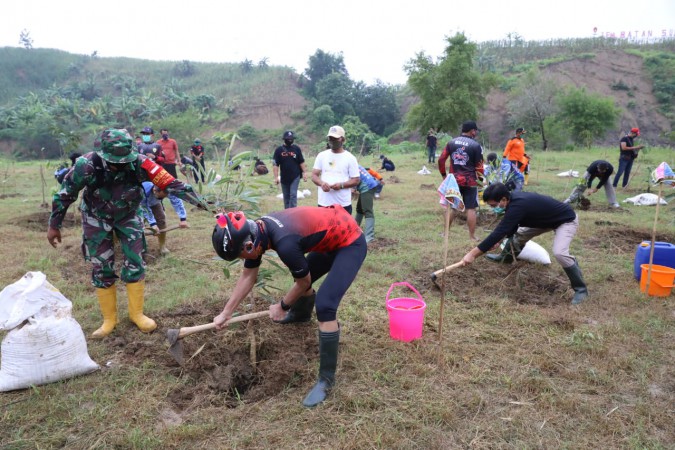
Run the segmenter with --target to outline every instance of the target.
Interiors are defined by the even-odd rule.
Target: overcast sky
[[[675,38],[675,0],[572,0],[562,1],[534,0],[484,0],[462,1],[424,0],[346,0],[329,2],[320,0],[242,0],[238,1],[198,0],[118,0],[111,2],[84,0],[4,0],[0,9],[0,46],[18,47],[20,32],[25,29],[29,32],[35,48],[55,48],[79,54],[91,54],[96,50],[101,57],[122,56],[156,60],[220,62],[240,62],[247,58],[255,63],[266,57],[270,65],[286,65],[302,72],[307,66],[308,58],[318,49],[333,53],[342,52],[347,69],[353,79],[372,84],[377,79],[393,84],[404,83],[407,78],[402,66],[421,51],[435,57],[441,55],[445,46],[445,37],[463,31],[472,42],[504,39],[508,33],[518,33],[524,40],[541,40],[553,38],[591,37],[608,33],[658,37],[664,33]]]

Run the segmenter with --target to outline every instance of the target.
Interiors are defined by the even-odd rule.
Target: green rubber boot
[[[311,320],[312,312],[314,308],[316,294],[315,292],[310,295],[301,297],[292,305],[290,310],[287,313],[285,318],[276,323],[284,324],[300,322],[307,322]]]
[[[571,304],[576,305],[581,303],[589,297],[589,293],[579,266],[577,262],[575,261],[574,265],[564,269],[571,283],[571,287],[572,287],[575,293]]]
[[[325,400],[335,382],[335,374],[337,366],[338,353],[340,330],[333,332],[319,332],[319,348],[320,358],[319,379],[307,395],[303,401],[303,406],[311,408],[316,406]]]
[[[497,254],[486,254],[485,257],[490,260],[494,262],[503,263],[510,263],[514,262],[517,257],[521,252],[522,250],[520,246],[514,238],[515,237],[510,237],[505,243],[501,252]]]

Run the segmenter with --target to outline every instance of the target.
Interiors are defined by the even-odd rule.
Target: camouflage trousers
[[[146,243],[143,230],[143,220],[135,209],[122,219],[114,220],[103,220],[85,212],[82,213],[83,240],[82,245],[82,252],[85,260],[92,263],[92,284],[98,288],[106,288],[112,286],[118,277],[115,273],[114,235],[121,247],[124,260],[121,271],[121,279],[127,283],[137,282],[144,279],[145,265],[142,255],[146,248]]]

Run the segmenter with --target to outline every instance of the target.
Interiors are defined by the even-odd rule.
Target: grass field
[[[386,185],[376,205],[376,239],[356,281],[343,300],[339,313],[342,331],[336,388],[325,403],[312,411],[301,407],[301,400],[314,383],[318,362],[316,323],[281,326],[264,319],[237,325],[221,333],[205,332],[184,338],[187,363],[180,368],[167,352],[166,329],[207,323],[222,309],[241,267],[230,267],[232,277],[226,278],[211,246],[212,216],[189,209],[190,229],[173,231],[167,236],[171,255],[159,259],[156,240],[149,240],[145,313],[157,320],[159,329],[143,336],[126,318],[126,289],[119,288],[120,323],[113,334],[100,342],[87,337],[99,326],[101,317],[90,282],[90,269],[80,254],[81,231],[75,218],[63,229],[63,245],[53,250],[46,240],[48,210],[40,206],[56,186],[45,163],[0,162],[0,287],[10,285],[29,271],[41,271],[73,304],[73,315],[84,329],[90,355],[103,368],[91,374],[51,384],[0,394],[0,449],[95,449],[376,448],[435,449],[458,448],[588,448],[669,449],[675,441],[675,297],[646,297],[632,275],[636,245],[652,236],[656,207],[624,204],[618,211],[607,207],[602,190],[591,196],[591,209],[579,212],[581,225],[571,248],[584,273],[592,298],[576,308],[570,305],[572,291],[561,267],[530,264],[498,265],[483,259],[446,275],[444,294],[430,281],[430,273],[444,266],[443,213],[435,190],[442,180],[434,167],[431,175],[417,175],[427,159],[421,154],[391,155],[398,170],[384,174]],[[606,159],[616,166],[617,149],[594,149],[570,153],[534,153],[528,189],[564,200],[577,180],[555,176],[559,172],[584,169],[594,159]],[[408,282],[417,288],[427,304],[423,338],[408,344],[390,339],[384,297],[395,282]],[[618,191],[619,201],[647,190],[648,169],[665,160],[675,168],[672,149],[651,149],[639,157],[629,189]],[[464,222],[457,218],[450,228],[447,263],[458,261],[472,246]],[[674,202],[659,209],[656,240],[675,242]],[[270,268],[268,284],[283,290],[291,285],[289,274]],[[268,303],[262,291],[255,291],[243,312],[266,309]],[[263,212],[283,208],[272,185],[264,195]],[[480,210],[478,237],[486,237],[494,223],[493,214]],[[550,252],[550,232],[535,240]],[[314,195],[299,202],[303,205],[316,204],[316,188],[307,183]],[[439,343],[439,315],[443,298],[443,339]],[[392,296],[412,296],[406,289],[396,287]],[[40,176],[41,164],[47,181],[44,195]],[[380,166],[368,155],[360,164]],[[170,208],[167,213],[170,225],[178,221]]]

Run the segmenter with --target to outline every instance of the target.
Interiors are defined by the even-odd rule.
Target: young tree
[[[354,88],[354,95],[355,107],[357,115],[372,131],[379,135],[385,135],[387,131],[397,126],[400,119],[400,115],[399,108],[396,96],[396,88],[377,79],[376,84],[368,86],[361,82],[357,83]]]
[[[541,134],[543,151],[548,149],[548,143],[545,124],[546,119],[556,113],[557,109],[555,99],[558,89],[553,79],[543,74],[536,68],[527,72],[519,81],[516,87],[512,90],[508,104],[508,112],[512,122],[531,130],[537,130]]]
[[[308,67],[305,69],[304,73],[308,80],[306,87],[306,92],[313,97],[316,93],[317,84],[326,77],[334,73],[343,75],[349,78],[342,53],[336,55],[317,49],[314,55],[310,56],[308,63]]]
[[[415,94],[420,98],[420,102],[411,108],[406,119],[408,129],[417,129],[423,136],[429,128],[454,133],[463,121],[477,118],[479,111],[486,105],[486,97],[490,89],[496,82],[493,74],[482,74],[474,67],[473,59],[477,49],[476,44],[470,43],[463,33],[459,33],[447,39],[448,44],[443,55],[436,63],[422,52],[408,62],[405,69],[409,77],[408,82]]]
[[[333,73],[321,79],[316,86],[316,99],[317,105],[329,105],[335,114],[337,120],[341,121],[344,116],[351,115],[355,115],[353,91],[354,93],[353,82],[349,77],[341,73]]]
[[[20,33],[20,37],[19,42],[25,49],[29,49],[29,50],[33,48],[33,40],[30,36],[30,32],[25,29],[23,29]]]
[[[620,111],[616,106],[612,98],[586,92],[585,89],[573,88],[560,95],[558,102],[560,106],[559,118],[565,122],[572,132],[574,141],[579,144],[584,144],[590,147],[593,139],[604,135],[607,130],[615,126],[616,121],[620,115]]]

